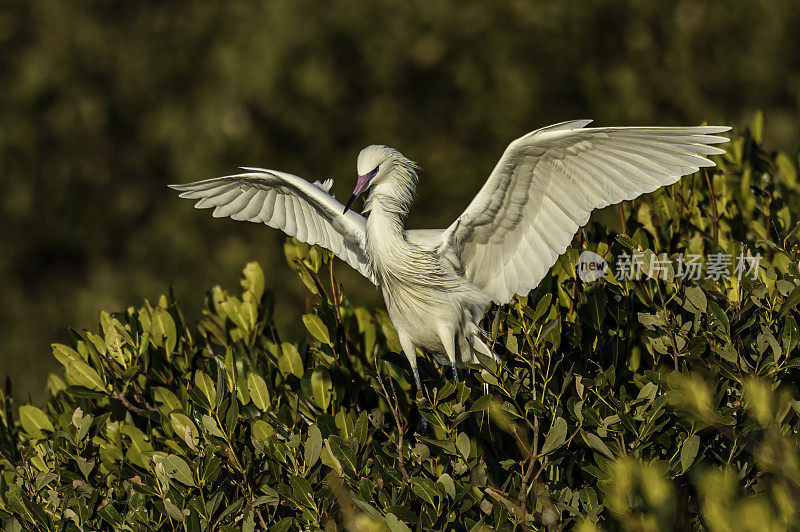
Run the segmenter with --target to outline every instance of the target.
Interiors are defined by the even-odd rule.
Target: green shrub
[[[733,140],[714,173],[698,174],[630,204],[598,212],[537,290],[505,307],[488,309],[485,325],[502,363],[487,359],[464,374],[464,382],[452,383],[449,369],[424,356],[421,360],[425,394],[415,394],[395,333],[384,311],[353,307],[343,295],[326,252],[288,240],[285,254],[310,292],[308,313],[301,318],[309,334],[295,343],[282,339],[273,324],[274,300],[258,264],[247,264],[239,296],[215,287],[207,295],[201,320],[187,320],[172,295],[119,313],[102,313],[97,332],[71,330],[69,345],[53,345],[53,353],[65,371],[48,379],[49,402],[43,407],[13,406],[9,395],[0,393],[0,519],[8,530],[201,530],[378,529],[556,529],[561,528],[758,530],[800,527],[799,403],[794,386],[800,367],[796,305],[800,302],[796,214],[800,209],[796,158],[762,151],[759,120],[749,131]],[[688,280],[676,274],[677,259],[661,261],[660,272],[648,266],[651,258],[676,253],[739,255],[748,251],[761,258],[756,277]],[[649,278],[616,280],[613,267],[597,282],[582,282],[575,274],[580,249],[609,258],[641,249]]]

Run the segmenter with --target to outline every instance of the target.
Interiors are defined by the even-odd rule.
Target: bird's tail
[[[462,358],[461,363],[465,365],[470,364],[478,364],[479,360],[477,354],[479,353],[485,356],[490,357],[495,360],[499,361],[498,355],[492,351],[488,342],[488,334],[475,324],[472,324],[461,347]]]

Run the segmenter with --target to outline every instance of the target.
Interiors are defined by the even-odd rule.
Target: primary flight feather
[[[417,183],[416,164],[392,148],[374,145],[361,150],[357,162],[358,178],[354,193],[345,206],[329,194],[332,181],[312,183],[286,172],[244,167],[245,173],[170,187],[181,191],[180,197],[198,200],[196,208],[214,208],[213,216],[264,223],[304,242],[325,247],[382,289],[388,312],[420,388],[416,359],[416,346],[445,357],[455,366],[476,361],[475,351],[492,356],[478,325],[489,302],[503,304],[534,289],[570,243],[578,228],[586,224],[593,210],[636,197],[677,181],[680,177],[715,164],[703,156],[725,152],[711,145],[729,140],[716,134],[730,130],[727,126],[586,128],[590,120],[579,120],[543,127],[510,143],[488,179],[464,212],[446,229],[406,230],[404,224]],[[355,199],[368,190],[363,216],[348,209]]]

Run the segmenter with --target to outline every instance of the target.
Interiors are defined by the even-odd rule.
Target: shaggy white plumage
[[[475,350],[492,355],[477,326],[489,302],[503,304],[535,288],[566,248],[579,227],[587,223],[592,210],[633,198],[674,182],[700,168],[715,165],[703,156],[725,152],[710,145],[726,142],[728,138],[714,135],[731,129],[724,126],[587,128],[588,119],[551,125],[525,135],[509,145],[481,190],[457,220],[447,229],[405,230],[403,225],[417,184],[416,164],[387,146],[368,146],[359,155],[357,165],[359,176],[354,195],[345,207],[329,193],[332,181],[311,183],[293,175],[272,170],[245,167],[246,173],[180,185],[171,185],[183,198],[198,199],[196,208],[214,208],[213,216],[265,223],[305,242],[329,249],[382,289],[388,312],[420,387],[416,361],[416,346],[448,357],[457,379],[456,364],[475,362]],[[354,198],[369,190],[364,217],[348,209]]]

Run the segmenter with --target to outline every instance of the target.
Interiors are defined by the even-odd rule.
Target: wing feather
[[[197,200],[195,208],[214,208],[213,217],[228,217],[242,221],[259,222],[278,229],[307,243],[324,247],[349,264],[375,284],[376,280],[367,260],[364,249],[365,233],[365,218],[352,210],[343,215],[344,206],[328,193],[333,182],[329,180],[323,184],[311,183],[291,174],[271,170],[247,168],[245,173],[185,184],[168,186],[181,192],[180,197]]]
[[[257,222],[259,213],[261,212],[262,206],[267,194],[265,190],[256,190],[256,192],[250,199],[244,209],[232,216],[232,219],[239,221],[246,221]]]
[[[257,189],[248,189],[246,190],[232,190],[226,194],[230,197],[230,201],[219,205],[214,209],[213,216],[216,218],[233,216],[237,214],[246,207],[252,197],[257,191]]]
[[[258,216],[258,221],[268,225],[272,218],[274,211],[277,192],[273,189],[267,191],[267,195],[264,200],[261,210]]]
[[[715,164],[704,156],[721,154],[725,151],[710,145],[728,142],[728,138],[717,135],[731,129],[724,126],[670,127],[586,128],[590,120],[560,123],[533,132],[511,142],[482,189],[458,219],[447,229],[441,231],[440,254],[452,258],[475,285],[486,292],[492,301],[501,304],[508,302],[515,293],[525,294],[536,286],[569,244],[578,228],[586,223],[592,210],[636,197],[677,181],[680,177]]]

